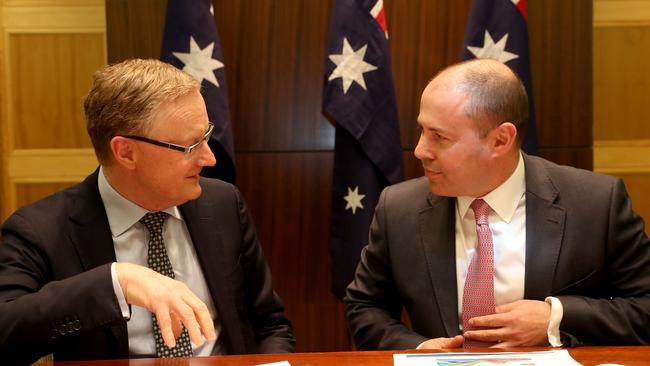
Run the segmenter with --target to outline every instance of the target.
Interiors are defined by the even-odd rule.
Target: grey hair
[[[151,120],[160,106],[164,103],[200,90],[200,84],[189,75],[169,64],[153,59],[131,59],[102,68],[94,73],[92,86],[84,101],[84,108],[88,133],[100,163],[104,164],[110,160],[110,142],[113,137],[123,135],[144,134],[148,131]]]

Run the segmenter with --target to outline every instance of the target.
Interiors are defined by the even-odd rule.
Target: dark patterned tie
[[[148,266],[155,271],[168,277],[175,278],[175,275],[171,263],[167,253],[162,234],[165,220],[169,214],[163,212],[149,212],[139,221],[145,226],[149,232],[148,255]],[[161,333],[155,314],[152,313],[154,334],[157,356],[166,358],[173,357],[188,357],[192,356],[192,349],[187,329],[183,325],[182,334],[177,340],[175,348],[170,348],[165,345]]]
[[[470,204],[475,216],[478,244],[469,266],[463,293],[462,312],[463,330],[468,330],[485,329],[468,325],[468,320],[475,317],[493,314],[495,313],[494,286],[494,255],[492,234],[488,224],[488,217],[490,209],[489,205],[482,199],[476,199]],[[494,343],[465,340],[463,344],[463,348],[480,347],[488,347],[494,345]]]

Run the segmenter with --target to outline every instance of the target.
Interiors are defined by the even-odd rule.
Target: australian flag
[[[228,100],[222,50],[219,39],[211,0],[168,0],[166,18],[161,55],[161,60],[171,64],[191,75],[201,83],[201,92],[206,104],[209,119],[215,126],[209,144],[217,160],[217,166],[204,168],[201,174],[208,177],[216,178],[233,183],[235,179],[234,150],[232,133],[229,114]]]
[[[537,150],[537,142],[536,123],[533,100],[529,55],[527,21],[526,0],[474,0],[470,12],[461,57],[464,60],[475,58],[487,58],[497,60],[509,66],[519,77],[523,81],[528,95],[529,107],[529,119],[522,146],[523,150],[530,154],[535,154]]]
[[[340,298],[344,297],[346,287],[352,279],[359,259],[361,250],[367,243],[369,228],[379,196],[383,188],[403,180],[403,160],[400,142],[398,118],[392,77],[386,25],[382,0],[335,0],[331,15],[324,82],[323,112],[336,127],[335,141],[331,230],[332,290]]]

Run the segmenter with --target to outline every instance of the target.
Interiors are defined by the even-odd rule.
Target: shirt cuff
[[[561,347],[562,345],[560,333],[560,325],[563,315],[563,307],[561,302],[558,298],[554,297],[546,297],[545,302],[551,304],[551,311],[547,333],[549,344],[553,347]]]
[[[129,307],[127,303],[122,289],[119,282],[115,268],[116,264],[115,262],[111,264],[111,273],[113,289],[119,304],[122,315],[125,320],[129,320],[131,315]]]

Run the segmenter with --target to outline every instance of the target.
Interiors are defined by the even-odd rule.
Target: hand
[[[469,339],[488,342],[498,342],[495,346],[500,348],[520,346],[531,346],[548,345],[548,340],[547,331],[550,319],[551,305],[543,301],[525,300],[521,300],[496,307],[496,314],[489,315],[473,318],[469,320],[470,325],[478,327],[493,328],[493,329],[476,330],[466,331],[463,335]]]
[[[201,331],[207,340],[212,341],[216,339],[216,335],[212,318],[206,305],[183,283],[158,273],[148,268],[130,263],[116,263],[115,269],[127,303],[143,307],[155,314],[165,344],[170,348],[176,345],[176,337],[180,336],[183,323],[187,329],[191,340],[196,345],[204,344]]]
[[[464,338],[460,335],[450,338],[443,338],[445,337],[430,339],[422,343],[417,349],[435,349],[454,348],[458,348],[462,347],[463,342]]]

